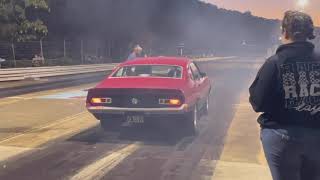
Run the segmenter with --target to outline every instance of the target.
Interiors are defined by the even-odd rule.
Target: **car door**
[[[198,80],[196,78],[192,70],[191,69],[190,64],[188,64],[188,94],[187,93],[188,99],[188,103],[190,103],[190,105],[194,105],[194,103],[196,103],[198,99],[199,93],[198,95],[199,91]]]
[[[200,109],[203,108],[204,103],[205,101],[203,93],[204,93],[204,89],[203,79],[199,70],[195,64],[194,63],[190,63],[190,68],[192,72],[194,81],[195,81],[195,92],[196,98],[198,101],[198,105]]]
[[[207,101],[207,97],[209,93],[210,89],[208,79],[206,76],[203,76],[199,68],[195,63],[191,63],[190,66],[191,70],[195,73],[193,74],[197,77],[195,77],[197,80],[197,89],[198,93],[197,94],[199,101],[199,108],[203,108],[203,106],[205,106]]]

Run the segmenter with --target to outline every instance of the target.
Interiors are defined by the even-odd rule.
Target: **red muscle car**
[[[148,121],[157,121],[161,122],[161,119],[184,128],[190,133],[194,134],[197,130],[197,122],[203,114],[208,113],[209,103],[209,96],[211,89],[210,83],[206,73],[200,71],[197,65],[191,60],[186,58],[166,57],[152,57],[148,58],[141,58],[123,63],[116,67],[109,76],[94,88],[89,90],[87,98],[87,109],[101,122],[101,126],[105,129],[110,129],[123,123],[144,123]]]

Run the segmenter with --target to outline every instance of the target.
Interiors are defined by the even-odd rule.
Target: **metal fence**
[[[34,60],[36,56],[43,57],[44,61],[40,66],[63,65],[92,64],[101,63],[108,63],[113,61],[118,58],[114,58],[114,49],[111,44],[105,43],[101,43],[100,41],[78,40],[71,41],[63,40],[59,40],[55,41],[41,41],[19,42],[12,43],[4,42],[0,42],[0,57],[6,60],[5,66],[12,67],[25,67],[34,66]]]
[[[67,65],[91,64],[108,63],[118,63],[125,59],[129,54],[134,44],[129,42],[113,41],[85,40],[76,40],[70,41],[66,40],[48,41],[44,40],[42,41],[20,42],[12,43],[0,42],[0,58],[6,59],[6,63],[4,63],[4,67],[19,67],[42,66]],[[162,47],[150,47],[152,46],[144,46],[144,52],[149,56],[178,56],[178,49],[175,45]],[[205,50],[191,50],[186,47],[184,49],[184,55],[199,55],[208,54]],[[44,60],[40,62],[35,61],[36,56]]]
[[[87,40],[59,40],[51,41],[45,40],[41,41],[21,42],[10,43],[8,42],[0,42],[0,58],[6,59],[5,63],[2,63],[2,67],[19,67],[42,66],[67,65],[92,64],[105,63],[116,63],[120,62],[128,56],[131,46],[129,42],[112,41],[92,40],[85,39]],[[164,46],[167,48],[151,47],[144,47],[146,53],[153,56],[162,55],[177,55],[177,47],[173,45],[172,47]],[[216,49],[213,51],[200,49],[200,50],[192,48],[184,47],[184,55],[195,56],[222,56],[226,54],[221,54],[221,50]],[[231,54],[234,55],[241,55],[240,51],[245,54],[266,52],[264,48],[245,46],[247,47],[241,46],[241,48],[233,48],[239,50],[238,54]],[[316,29],[316,33],[317,37],[314,42],[318,51],[320,51],[320,29]],[[34,60],[36,55],[43,57],[44,61],[38,63]]]
[[[43,67],[23,68],[16,68],[4,69],[0,71],[0,82],[14,81],[28,79],[33,79],[53,77],[80,74],[92,73],[103,72],[107,72],[112,70],[117,64],[110,63],[108,64],[96,64],[86,65],[64,66]]]

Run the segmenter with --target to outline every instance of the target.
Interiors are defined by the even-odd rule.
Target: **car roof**
[[[191,62],[191,60],[187,58],[183,57],[148,57],[146,58],[137,58],[133,60],[127,61],[122,64],[123,66],[132,65],[150,64],[159,65],[175,65],[184,67],[188,65],[189,62]]]

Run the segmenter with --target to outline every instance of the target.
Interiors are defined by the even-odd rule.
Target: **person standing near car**
[[[130,61],[128,60],[133,60],[137,58],[138,57],[146,57],[145,55],[143,56],[143,48],[139,45],[135,45],[137,46],[134,46],[133,50],[129,56],[128,56],[127,60]]]
[[[268,59],[261,68],[258,73],[256,78],[250,88],[250,102],[253,108],[257,112],[262,112],[258,120],[261,126],[261,138],[266,158],[272,174],[273,180],[320,180],[320,74],[320,57],[315,51],[315,46],[309,40],[315,39],[313,20],[308,14],[297,11],[287,11],[282,22],[282,38],[283,44],[277,50],[276,54]]]

